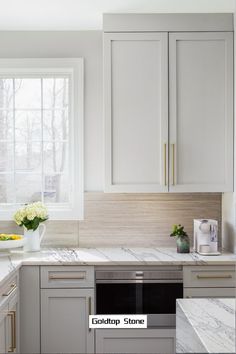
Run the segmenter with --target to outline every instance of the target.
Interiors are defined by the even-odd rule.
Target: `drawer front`
[[[14,276],[10,278],[7,282],[2,285],[0,289],[0,305],[1,305],[10,300],[15,296],[17,295],[18,291],[18,276],[16,273]]]
[[[41,288],[82,288],[80,287],[89,288],[94,288],[94,267],[86,266],[41,266]]]
[[[175,354],[175,329],[96,329],[96,343],[95,345],[97,354],[111,354],[115,353],[136,354],[140,353],[141,354],[152,354],[164,353]]]
[[[209,288],[226,287],[230,287],[235,288],[236,284],[235,271],[235,266],[191,266],[189,267],[185,266],[183,270],[184,283],[184,287],[205,287]]]

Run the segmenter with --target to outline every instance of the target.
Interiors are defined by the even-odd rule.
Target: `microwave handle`
[[[150,279],[144,279],[140,278],[138,279],[134,279],[116,280],[96,280],[96,284],[139,284],[146,283],[144,284],[150,283],[148,284],[165,283],[183,283],[183,279],[163,279],[157,280],[159,279],[153,280],[154,279],[148,280]]]

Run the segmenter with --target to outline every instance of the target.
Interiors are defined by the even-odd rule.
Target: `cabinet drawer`
[[[41,266],[41,288],[82,288],[80,287],[89,288],[94,288],[94,267],[84,266]]]
[[[171,354],[175,353],[175,329],[97,329],[96,332],[96,346],[95,344],[97,354],[103,353],[103,354],[107,353],[111,354],[113,353],[138,354],[138,353],[142,354],[149,353],[147,354],[156,353],[154,354],[163,353],[167,353]]]
[[[14,276],[10,278],[7,282],[2,285],[0,289],[0,305],[11,299],[12,299],[12,297],[16,296],[18,289],[18,277],[16,273]]]
[[[191,266],[189,267],[184,267],[183,271],[184,283],[184,287],[205,287],[209,288],[226,287],[230,287],[234,288],[236,284],[235,271],[234,266]]]

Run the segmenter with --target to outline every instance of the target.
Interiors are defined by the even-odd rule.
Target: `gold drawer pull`
[[[10,311],[7,315],[9,318],[10,316],[11,324],[11,345],[8,349],[8,352],[14,352],[14,351],[16,347],[16,337],[15,320],[15,315],[14,311]]]
[[[166,187],[167,183],[167,172],[166,174],[167,166],[167,161],[166,163],[167,159],[166,161],[167,157],[167,145],[168,144],[164,143],[164,184]]]
[[[175,144],[171,144],[172,146],[172,185],[175,185]]]
[[[92,300],[91,295],[88,299],[88,310],[89,316],[92,315]],[[91,328],[89,326],[89,332],[91,332]]]
[[[10,295],[17,287],[17,285],[15,284],[11,284],[10,287],[9,291],[7,293],[3,293],[2,296],[6,296],[6,297]]]
[[[13,346],[15,350],[16,348],[16,311],[14,310],[12,311],[11,311],[13,315]]]
[[[232,275],[197,275],[197,278],[200,279],[228,279],[232,278]]]
[[[54,280],[81,280],[86,278],[85,274],[81,275],[54,275],[50,274],[52,275],[49,275],[49,279]]]

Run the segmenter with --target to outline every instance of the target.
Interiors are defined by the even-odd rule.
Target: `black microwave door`
[[[143,286],[143,314],[176,314],[176,299],[183,298],[183,283],[144,283]]]
[[[141,300],[139,295],[141,289],[139,285],[130,283],[111,283],[107,284],[97,284],[96,289],[96,310],[97,314],[134,314],[142,312],[140,308]]]

